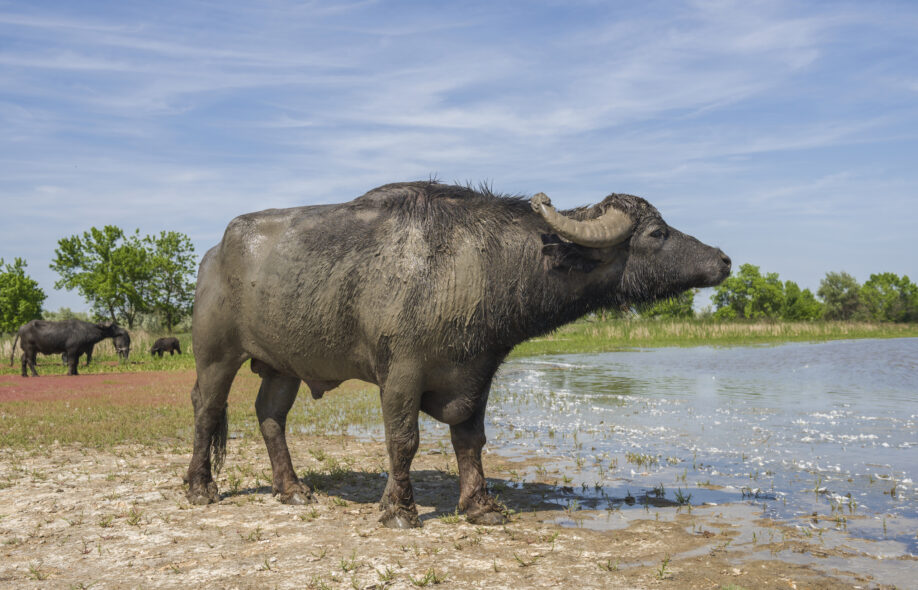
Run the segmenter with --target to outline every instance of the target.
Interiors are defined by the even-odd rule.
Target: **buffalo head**
[[[124,329],[119,326],[114,325],[112,341],[117,354],[122,362],[127,361],[131,347],[131,339],[129,333]]]
[[[614,278],[614,298],[621,303],[640,303],[673,296],[690,288],[715,286],[730,275],[731,260],[725,253],[669,226],[655,208],[642,198],[631,195],[611,194],[596,206],[558,213],[545,193],[539,193],[531,199],[531,206],[560,237],[579,247],[578,254],[591,262],[590,270]]]

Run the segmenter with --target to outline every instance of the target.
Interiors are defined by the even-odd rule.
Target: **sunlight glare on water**
[[[670,497],[676,490],[692,494],[691,503],[740,501],[757,503],[772,518],[796,521],[815,513],[858,537],[899,541],[910,554],[918,552],[918,373],[918,338],[785,344],[780,346],[717,348],[662,348],[609,353],[541,357],[508,362],[495,377],[489,413],[492,428],[515,433],[510,441],[496,441],[496,446],[531,445],[538,451],[580,461],[572,482],[609,495],[640,494],[662,484]]]

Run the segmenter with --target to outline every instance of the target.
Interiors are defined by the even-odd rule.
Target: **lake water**
[[[918,552],[918,338],[800,343],[758,347],[649,349],[599,354],[549,356],[508,362],[496,376],[489,406],[489,446],[505,453],[521,448],[565,459],[572,468],[564,472],[564,485],[575,489],[586,508],[628,509],[649,498],[700,505],[707,503],[744,503],[756,506],[766,516],[802,526],[842,529],[849,535],[877,541],[893,555]]]

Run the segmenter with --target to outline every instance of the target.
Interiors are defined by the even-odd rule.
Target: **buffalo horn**
[[[608,247],[622,242],[630,235],[632,227],[632,221],[628,215],[614,208],[610,208],[601,216],[591,220],[580,221],[569,218],[557,212],[547,195],[543,193],[538,193],[530,200],[533,210],[539,213],[542,217],[557,234],[574,243],[587,247],[595,248]]]

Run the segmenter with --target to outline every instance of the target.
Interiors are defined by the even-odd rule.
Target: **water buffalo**
[[[153,345],[150,352],[151,356],[158,355],[161,359],[166,351],[172,356],[176,352],[182,354],[179,341],[176,337],[163,337],[156,340]]]
[[[115,323],[91,323],[73,319],[58,322],[39,320],[33,320],[21,326],[14,340],[10,362],[12,366],[17,340],[22,350],[22,377],[28,377],[27,368],[30,368],[33,376],[38,376],[36,368],[36,353],[51,354],[63,353],[67,354],[68,375],[78,375],[77,366],[80,355],[86,353],[89,361],[91,357],[93,346],[101,340],[114,337],[120,331],[126,333]]]
[[[285,438],[285,420],[303,381],[316,399],[345,379],[356,378],[379,385],[390,469],[381,504],[383,525],[400,528],[420,526],[408,471],[419,444],[419,410],[450,426],[452,444],[458,460],[460,493],[458,505],[472,523],[497,524],[507,521],[500,505],[488,494],[481,464],[486,403],[494,371],[517,343],[549,331],[597,309],[670,297],[690,288],[716,285],[730,274],[731,261],[722,251],[670,227],[647,201],[631,195],[613,194],[595,205],[558,213],[543,193],[530,199],[494,195],[489,190],[427,182],[384,185],[348,203],[265,211],[243,215],[230,222],[220,243],[205,254],[200,266],[192,321],[197,380],[192,392],[195,430],[193,455],[185,477],[189,502],[202,505],[220,499],[211,473],[223,465],[227,432],[227,397],[235,374],[245,360],[262,379],[255,407],[273,470],[273,489],[283,503],[300,504],[311,500],[311,490],[295,476]]]
[[[117,325],[114,334],[112,338],[112,342],[116,352],[122,361],[127,361],[131,350],[131,339],[129,333],[124,329]]]
[[[131,340],[128,332],[119,326],[115,325],[115,329],[112,338],[114,348],[118,357],[123,361],[127,361],[130,351]],[[81,348],[78,352],[78,356],[85,354],[86,358],[85,367],[91,363],[94,350],[95,342],[90,342]],[[61,358],[64,365],[68,365],[68,353],[63,351]]]

